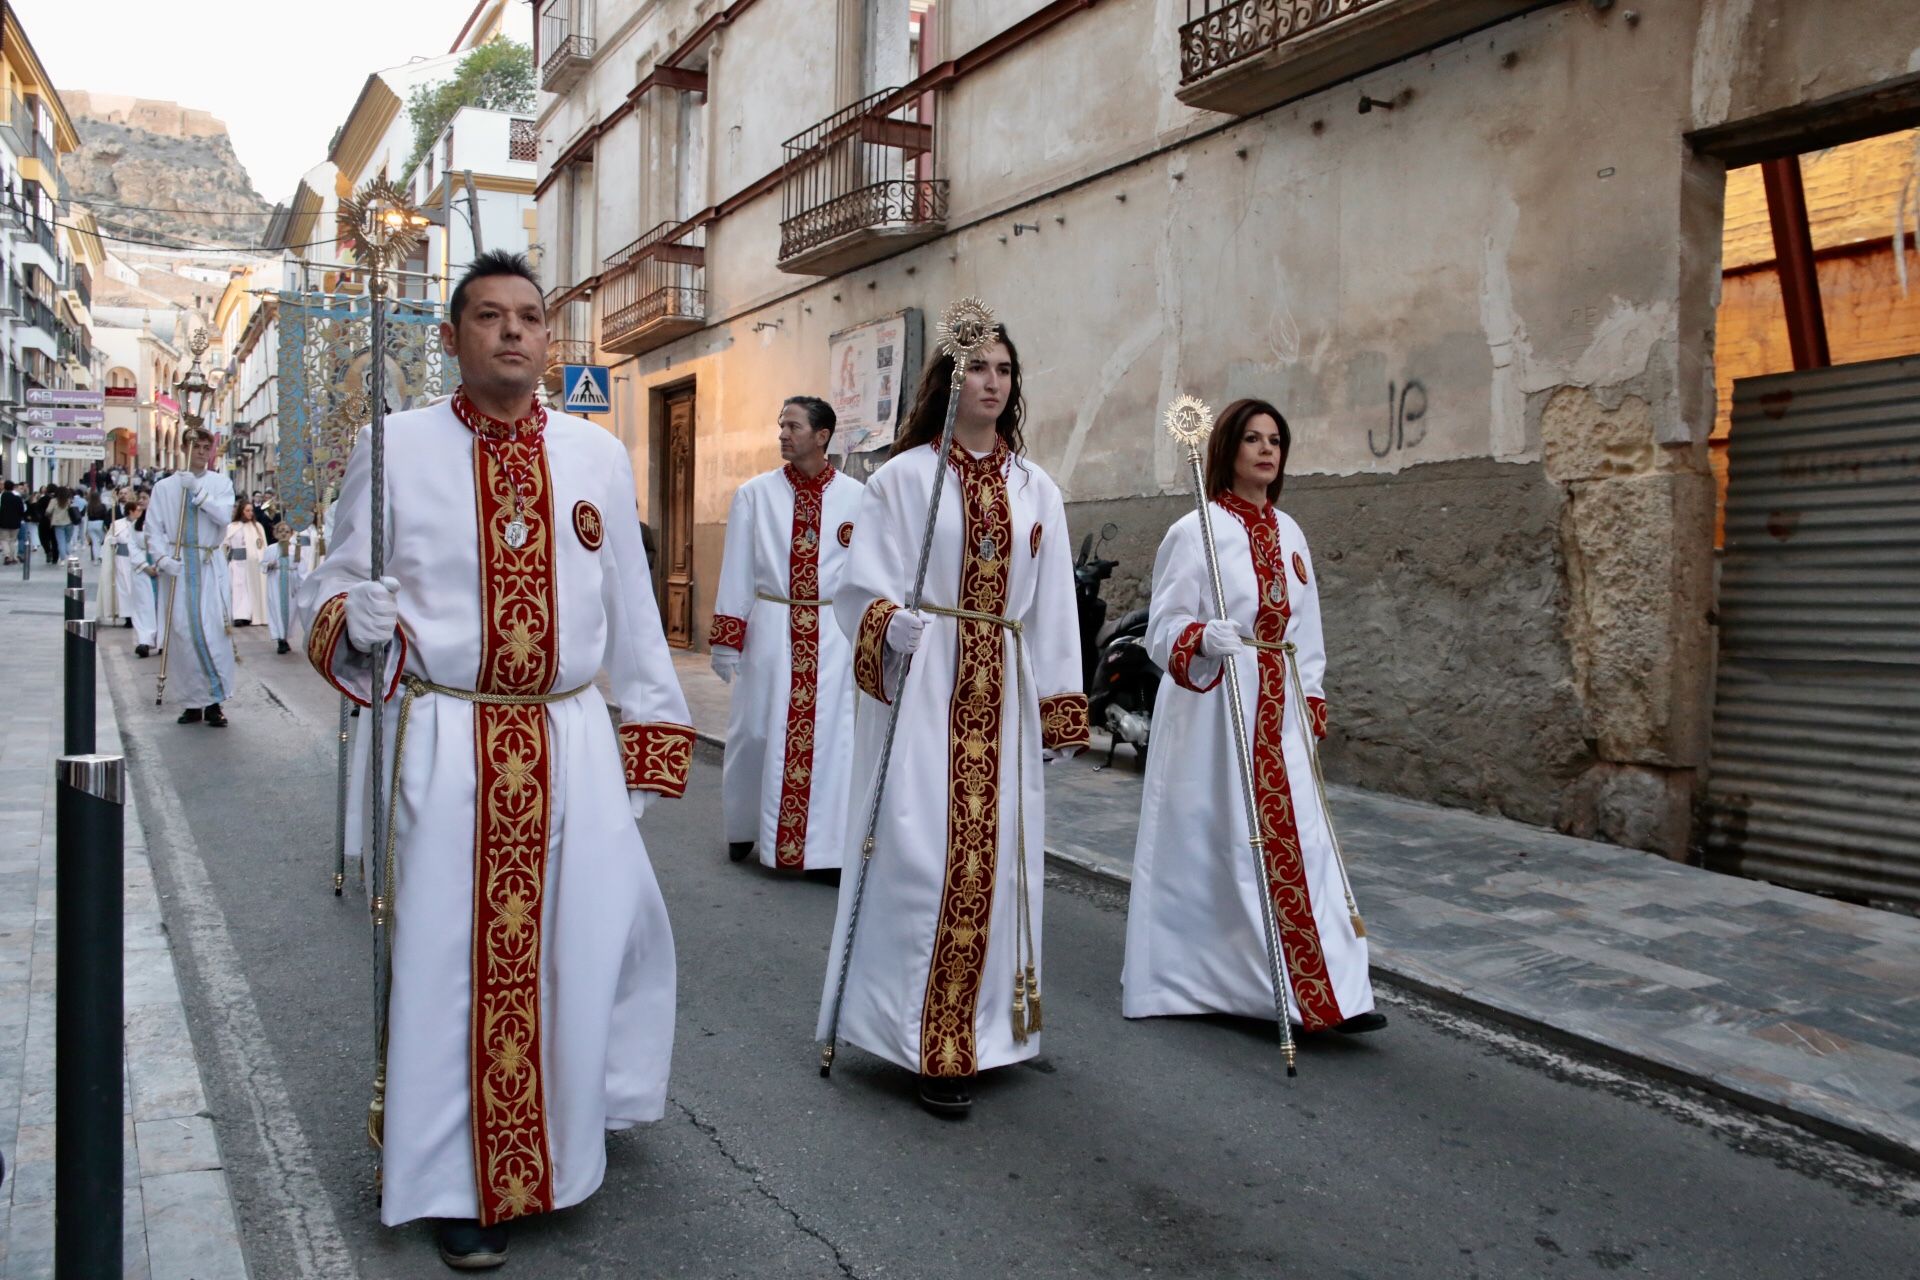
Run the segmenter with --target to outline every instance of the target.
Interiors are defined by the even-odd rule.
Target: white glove
[[[166,556],[159,559],[155,566],[159,572],[171,577],[179,577],[183,572],[184,566],[182,561],[176,557]]]
[[[630,800],[631,810],[636,821],[641,819],[655,794],[650,791],[635,789],[628,792]]]
[[[1214,619],[1206,622],[1200,646],[1202,655],[1209,658],[1218,658],[1243,653],[1246,647],[1243,638],[1238,634],[1230,620]]]
[[[365,653],[391,639],[397,623],[397,592],[399,584],[392,576],[376,581],[355,582],[347,591],[345,608],[349,641],[355,649]]]
[[[1042,752],[1042,760],[1043,766],[1049,766],[1064,758],[1066,753],[1043,747]]]
[[[726,647],[716,647],[712,649],[711,666],[714,673],[723,683],[730,684],[739,666],[741,654],[737,651]]]
[[[921,642],[927,619],[925,615],[900,608],[892,614],[888,621],[885,638],[887,647],[900,655],[910,655],[916,652]]]

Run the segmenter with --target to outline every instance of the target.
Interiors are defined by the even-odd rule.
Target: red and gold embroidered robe
[[[453,689],[522,696],[584,691],[548,705],[481,705],[444,694],[422,694],[413,705],[397,780],[394,950],[381,1218],[390,1225],[425,1216],[501,1220],[576,1204],[597,1189],[604,1170],[604,1132],[661,1116],[673,1035],[674,957],[666,913],[628,802],[630,787],[676,796],[685,788],[693,734],[661,630],[636,516],[631,465],[617,438],[579,418],[533,416],[512,427],[485,418],[457,399],[387,419],[386,574],[398,580],[401,635],[389,653],[389,698],[402,672]],[[331,554],[299,589],[314,666],[363,706],[372,695],[368,665],[345,638],[345,590],[370,574],[370,458],[364,431],[344,479]],[[516,549],[506,537],[517,482],[528,538]],[[617,729],[591,682],[604,667],[620,714]],[[385,718],[393,767],[397,698]]]

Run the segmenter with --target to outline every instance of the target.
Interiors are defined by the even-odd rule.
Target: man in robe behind
[[[186,706],[177,721],[224,727],[229,723],[221,707],[233,688],[235,655],[227,626],[229,582],[226,555],[222,543],[236,506],[231,479],[210,467],[214,452],[213,434],[195,426],[184,431],[189,470],[172,473],[153,488],[146,520],[147,541],[161,580],[162,603],[167,619],[163,635],[171,640],[165,692]]]
[[[830,614],[821,622],[847,558],[862,485],[829,464],[827,453],[836,420],[832,407],[816,397],[796,396],[784,402],[776,425],[784,468],[752,478],[737,489],[728,514],[723,560],[709,640],[715,674],[734,685],[723,771],[724,820],[731,858],[742,862],[758,843],[761,864],[781,870],[834,872],[841,866],[849,793],[854,704],[851,645]]]
[[[380,1217],[387,1226],[434,1217],[442,1260],[462,1270],[504,1262],[507,1221],[580,1203],[600,1187],[606,1164],[604,1133],[662,1117],[673,1036],[676,967],[666,911],[635,821],[650,797],[684,792],[694,732],[670,662],[642,548],[629,458],[618,438],[585,420],[545,412],[533,396],[548,359],[543,295],[523,255],[479,256],[454,290],[440,337],[466,379],[451,401],[389,417],[385,437],[386,577],[371,578],[371,441],[364,431],[344,476],[328,558],[297,589],[310,661],[351,700],[393,699],[384,724],[393,791],[391,848],[394,894]],[[386,688],[373,689],[369,650],[388,641]],[[592,682],[604,666],[619,710],[617,730]]]

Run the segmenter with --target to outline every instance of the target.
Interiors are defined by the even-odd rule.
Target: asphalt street
[[[1309,1040],[1295,1081],[1285,1079],[1269,1027],[1213,1018],[1127,1023],[1118,1013],[1125,898],[1071,874],[1048,878],[1045,1057],[983,1079],[971,1120],[945,1123],[916,1108],[907,1075],[850,1049],[823,1082],[812,1033],[834,903],[832,888],[727,863],[719,833],[718,754],[701,747],[687,798],[656,804],[642,826],[673,919],[681,979],[677,1044],[668,1113],[663,1123],[612,1137],[607,1184],[587,1205],[517,1227],[508,1273],[529,1276],[836,1277],[1175,1276],[1451,1277],[1637,1275],[1725,1277],[1911,1277],[1920,1253],[1920,1190],[1909,1176],[1798,1132],[1383,988],[1392,1027],[1374,1038]],[[152,702],[157,660],[134,661],[128,632],[103,633],[105,656],[253,1274],[261,1279],[443,1275],[424,1225],[388,1230],[377,1225],[375,1164],[363,1131],[370,1058],[371,953],[364,898],[331,894],[337,700],[297,655],[275,656],[263,631],[238,633],[243,662],[229,730],[179,726]]]

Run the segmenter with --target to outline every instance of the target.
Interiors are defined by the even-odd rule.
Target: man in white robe
[[[177,641],[168,660],[166,694],[185,706],[177,721],[225,727],[228,722],[221,706],[234,687],[234,651],[227,627],[229,606],[227,564],[222,544],[234,511],[235,495],[230,479],[210,466],[214,450],[212,434],[200,427],[185,430],[189,469],[166,477],[153,488],[145,529],[171,607],[167,609],[169,635]]]
[[[261,567],[266,586],[267,621],[278,654],[290,653],[290,628],[293,622],[293,593],[311,570],[311,531],[295,534],[291,524],[283,519],[276,526],[277,539],[266,549],[261,558]]]
[[[812,396],[787,399],[778,418],[779,447],[786,466],[742,483],[732,501],[709,642],[715,674],[733,686],[723,770],[724,827],[733,860],[742,862],[757,844],[762,865],[783,870],[829,871],[841,867],[850,780],[854,695],[851,648],[842,630],[825,614],[844,566],[862,486],[827,461],[836,416],[828,403]]]
[[[136,657],[145,659],[162,646],[164,634],[162,579],[146,528],[147,498],[143,494],[135,499],[128,557],[132,565],[133,583],[128,602],[128,612],[133,625]]]
[[[344,477],[330,555],[297,592],[312,664],[354,702],[391,699],[384,725],[393,792],[391,854],[395,888],[380,1217],[388,1225],[435,1217],[442,1259],[462,1270],[501,1264],[509,1219],[578,1204],[599,1188],[606,1166],[604,1133],[662,1117],[673,1036],[675,963],[666,911],[634,819],[652,794],[682,794],[694,735],[664,639],[641,542],[630,459],[616,436],[582,419],[546,414],[533,398],[548,347],[542,295],[523,256],[494,253],[477,258],[453,294],[441,340],[458,358],[466,382],[450,403],[390,416],[385,435],[387,577],[371,580],[371,433],[363,432]],[[386,688],[374,690],[367,651],[389,639]],[[619,711],[617,729],[593,683],[604,667]],[[401,719],[406,721],[404,758],[396,758]]]
[[[840,1011],[840,1037],[919,1076],[920,1103],[942,1117],[968,1114],[972,1076],[1039,1053],[1044,816],[1043,759],[1088,744],[1075,597],[1062,496],[1052,478],[1006,443],[1023,410],[1012,347],[996,342],[965,377],[951,455],[937,453],[952,360],[941,356],[921,377],[943,394],[937,402],[916,404],[896,454],[873,475],[862,493],[851,557],[836,594],[835,613],[852,641],[858,690],[850,842],[862,841],[886,733],[889,701],[900,699],[901,714]],[[858,875],[844,875],[816,1034],[828,1040]],[[929,506],[936,484],[944,486],[920,612],[906,610]]]

